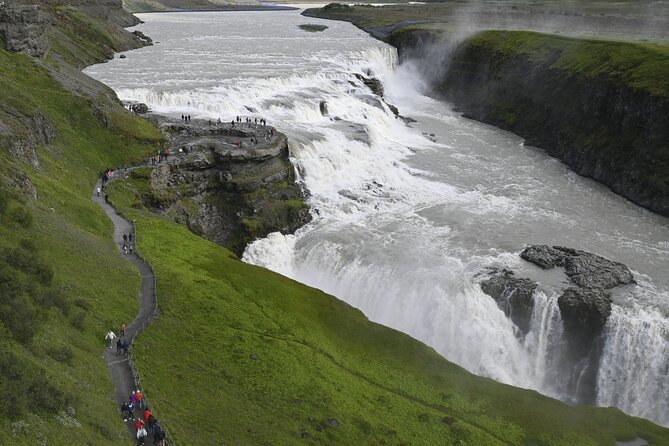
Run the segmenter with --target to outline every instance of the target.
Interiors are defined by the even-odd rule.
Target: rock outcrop
[[[47,29],[50,23],[48,16],[42,13],[39,7],[35,5],[20,6],[12,6],[6,3],[0,7],[0,38],[4,43],[5,50],[12,52],[21,52],[31,56],[40,57],[44,56],[48,48],[48,40],[46,34]]]
[[[669,216],[669,97],[666,80],[651,79],[669,65],[660,53],[638,45],[627,43],[598,42],[562,38],[531,33],[500,32],[484,32],[466,41],[445,61],[435,85],[436,94],[454,103],[465,116],[509,130],[525,138],[527,144],[544,149],[549,154],[561,160],[579,174],[596,180],[635,203],[662,215]]]
[[[295,181],[294,167],[289,160],[289,151],[286,136],[280,133],[270,134],[269,128],[239,125],[235,128],[203,121],[185,123],[154,116],[150,119],[159,121],[161,129],[169,137],[174,155],[170,164],[160,164],[148,172],[133,174],[145,175],[148,182],[146,190],[141,191],[144,205],[171,218],[194,232],[228,248],[240,256],[249,242],[273,232],[292,233],[311,219],[305,200],[305,193]],[[258,140],[257,145],[251,142],[252,137]]]
[[[624,265],[584,251],[558,246],[534,245],[526,248],[520,254],[521,258],[544,269],[563,268],[568,278],[574,285],[561,290],[557,300],[564,331],[564,347],[560,353],[561,373],[565,376],[566,390],[578,403],[594,403],[596,394],[596,378],[605,335],[604,329],[611,312],[611,295],[607,290],[623,285],[635,284],[635,280],[630,270]],[[495,299],[499,306],[518,328],[520,333],[524,335],[530,332],[532,312],[534,305],[534,293],[538,284],[530,279],[517,277],[511,270],[493,268],[485,274],[480,284],[483,291]]]
[[[592,288],[609,289],[617,286],[635,283],[634,277],[628,267],[621,263],[608,260],[598,255],[575,249],[557,246],[533,245],[523,250],[520,255],[523,259],[544,269],[548,269],[558,266],[563,266],[567,275],[576,285],[586,288]]]
[[[512,270],[504,269],[495,269],[493,268],[485,279],[480,284],[483,291],[494,299],[507,316],[512,320],[519,330],[522,335],[526,335],[529,331],[533,307],[534,306],[533,293],[537,287],[536,283],[529,279],[516,277]]]

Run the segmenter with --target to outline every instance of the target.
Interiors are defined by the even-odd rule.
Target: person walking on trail
[[[122,349],[122,342],[120,337],[118,338],[117,339],[116,347],[117,349],[117,355],[118,357],[121,353]]]
[[[139,407],[137,405],[136,392],[134,389],[131,393],[130,397],[130,401],[135,407]]]
[[[136,436],[137,434],[138,443],[140,446],[144,446],[145,445],[145,441],[147,436],[147,432],[145,428],[143,427],[138,430]]]
[[[144,411],[144,419],[147,424],[148,424],[148,419],[152,416],[152,412],[151,411],[147,406]]]
[[[128,247],[126,243],[124,243],[122,247],[123,254],[126,255],[128,254]]]
[[[128,356],[129,345],[127,341],[123,341],[123,346],[124,356]]]
[[[125,337],[126,325],[123,321],[120,326],[120,335],[121,337]]]
[[[137,389],[135,393],[136,398],[137,402],[137,407],[140,409],[142,409],[143,405],[143,400],[144,396],[142,392],[138,389]]]
[[[139,445],[143,445],[145,444],[145,440],[147,436],[147,432],[145,428],[142,426],[141,428],[137,430],[137,434],[138,443]]]
[[[105,339],[105,340],[109,340],[109,348],[110,350],[113,346],[113,340],[117,337],[113,331],[111,330],[106,334]]]
[[[128,237],[126,233],[123,233],[122,237],[124,242],[124,243],[128,241]]]
[[[134,411],[135,407],[134,402],[133,404],[132,401],[127,404],[128,412],[128,416],[127,420],[130,421],[132,421],[134,417]]]
[[[121,407],[121,410],[124,422],[127,421],[128,417],[128,403],[126,402],[125,401]]]
[[[131,242],[128,246],[128,250],[130,255],[134,254],[133,253],[133,245]]]
[[[97,187],[96,191],[97,193],[97,197],[101,197],[100,196],[102,190],[101,187]]]
[[[133,240],[133,234],[131,231],[128,235],[128,240],[131,244]]]

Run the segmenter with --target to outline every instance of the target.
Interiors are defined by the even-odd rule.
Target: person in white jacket
[[[145,440],[147,436],[147,432],[146,430],[142,425],[137,431],[137,437],[139,445],[143,445],[145,444]]]
[[[111,330],[106,334],[105,339],[105,340],[109,340],[109,348],[111,349],[113,345],[113,341],[116,337],[115,333]]]

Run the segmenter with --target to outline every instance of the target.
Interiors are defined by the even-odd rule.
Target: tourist
[[[122,236],[124,243],[127,242],[128,238],[127,234],[125,233],[124,232]]]
[[[113,345],[113,340],[117,337],[113,331],[111,330],[106,334],[105,339],[107,340],[108,338],[109,342],[109,349],[111,349]]]
[[[127,328],[125,323],[123,321],[120,326],[120,336],[122,337],[126,336],[125,335],[126,328]]]
[[[130,397],[130,401],[133,405],[137,407],[136,405],[137,405],[136,391],[134,389],[131,393]]]
[[[137,407],[141,409],[143,406],[143,399],[144,397],[142,392],[138,389],[137,389],[135,393],[137,403]]]
[[[129,254],[132,255],[133,253],[133,245],[131,242],[128,246]]]
[[[128,241],[132,243],[133,239],[133,234],[131,231],[128,235]]]
[[[147,423],[148,425],[148,418],[152,416],[152,412],[151,412],[150,408],[146,407],[144,411],[144,419]]]
[[[100,197],[101,192],[101,190],[102,192],[101,187],[98,187],[96,190],[98,198],[99,197]]]
[[[135,406],[133,402],[131,401],[127,404],[128,416],[127,420],[129,421],[133,419],[134,417],[134,412]]]
[[[144,445],[147,434],[147,433],[146,429],[142,426],[137,430],[137,434],[138,444],[140,445]]]
[[[123,421],[127,421],[128,415],[128,403],[126,402],[125,401],[121,407],[121,410],[123,418],[124,418]]]
[[[128,342],[124,340],[123,342],[123,346],[124,356],[128,357],[129,344]]]
[[[127,255],[128,253],[128,247],[126,243],[125,242],[122,246],[122,250],[124,255]]]
[[[116,347],[117,349],[117,355],[118,357],[121,353],[122,349],[122,342],[120,337],[118,338],[117,339]]]

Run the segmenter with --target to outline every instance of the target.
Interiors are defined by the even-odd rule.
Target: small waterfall
[[[634,306],[628,308],[614,305],[606,326],[606,341],[600,365],[597,383],[598,389],[598,405],[619,407],[626,412],[650,419],[664,425],[669,425],[669,349],[669,322],[664,315],[651,309]]]
[[[531,328],[524,339],[524,346],[532,358],[531,366],[533,370],[533,375],[538,376],[541,383],[541,390],[545,393],[555,397],[563,397],[565,392],[565,381],[560,372],[562,367],[560,366],[563,341],[563,325],[557,301],[557,293],[549,291],[536,290],[534,294],[534,305],[530,324]]]

